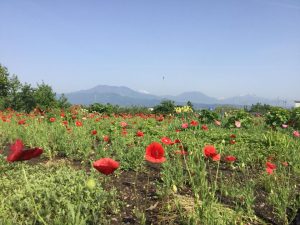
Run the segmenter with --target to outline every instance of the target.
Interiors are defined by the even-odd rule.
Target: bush
[[[243,110],[239,110],[230,116],[225,124],[225,127],[231,128],[235,127],[235,122],[238,121],[241,123],[241,127],[248,128],[252,125],[253,121],[253,120],[250,114]]]
[[[286,109],[279,107],[271,107],[270,111],[265,115],[266,123],[268,125],[272,127],[279,127],[283,124],[287,124],[290,118],[290,112]]]
[[[168,100],[163,100],[159,105],[155,106],[153,112],[156,114],[161,114],[165,115],[174,113],[175,108],[175,104],[174,101]]]
[[[296,108],[294,108],[291,112],[290,120],[289,123],[296,129],[300,129],[300,107]]]
[[[272,107],[270,105],[266,104],[257,103],[257,104],[251,106],[250,110],[249,111],[249,112],[254,113],[264,114],[270,111]]]
[[[210,110],[204,109],[199,112],[200,118],[200,120],[205,123],[210,123],[216,121],[214,120],[219,120],[219,115],[215,112]]]

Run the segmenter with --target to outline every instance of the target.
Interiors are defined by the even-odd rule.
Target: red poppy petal
[[[270,162],[266,162],[266,167],[272,169],[276,169],[276,165]]]
[[[20,161],[27,160],[31,160],[29,159],[35,158],[39,156],[43,153],[43,150],[39,148],[33,148],[35,149],[31,149],[23,151],[22,152],[22,153],[19,159]]]
[[[10,148],[11,151],[22,151],[22,150],[24,147],[22,140],[17,139],[14,144],[11,145]]]
[[[273,174],[273,169],[272,169],[268,167],[267,166],[266,171],[268,174]]]
[[[12,162],[17,161],[19,160],[21,155],[22,155],[22,151],[16,151],[12,152],[12,153],[8,155],[7,160],[8,162]]]
[[[214,146],[210,145],[208,145],[204,147],[204,153],[205,157],[211,157],[216,154],[216,150]]]
[[[145,159],[150,162],[155,163],[162,163],[166,161],[166,158],[165,157],[155,158],[148,155],[145,155]]]
[[[220,154],[215,154],[217,155],[212,156],[212,160],[215,161],[219,161],[221,157]]]

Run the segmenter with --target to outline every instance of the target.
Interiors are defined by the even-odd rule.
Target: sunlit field
[[[194,112],[188,108],[177,108],[171,115],[164,115],[147,113],[127,114],[102,114],[77,107],[65,111],[55,110],[45,112],[35,111],[28,114],[7,110],[0,112],[0,224],[10,225],[21,224],[171,224],[291,224],[298,224],[295,217],[300,206],[300,135],[295,125],[297,121],[283,123],[280,112],[263,115],[257,114],[250,114],[242,110],[235,110],[224,113],[205,110]]]

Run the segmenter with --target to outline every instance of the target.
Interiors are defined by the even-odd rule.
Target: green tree
[[[32,85],[25,83],[22,87],[20,94],[19,92],[20,105],[20,109],[18,110],[23,110],[27,112],[28,113],[33,110],[36,106],[36,101],[34,96],[35,92],[35,89],[30,86]]]
[[[0,98],[2,98],[7,97],[9,90],[9,73],[6,67],[5,67],[0,64]]]
[[[187,107],[188,106],[194,111],[195,110],[193,105],[191,101],[188,101],[187,103]]]
[[[22,105],[20,97],[21,97],[22,84],[21,83],[16,75],[13,75],[9,80],[8,90],[8,94],[5,100],[5,105],[6,109],[8,107],[18,110],[22,109]]]
[[[253,105],[253,103],[249,111],[250,112],[255,113],[259,113],[264,114],[271,110],[272,107],[270,105],[266,104],[256,103],[258,104]]]
[[[153,112],[157,114],[169,114],[174,112],[175,104],[175,102],[170,100],[162,100],[160,104],[155,106]]]
[[[45,110],[58,107],[57,101],[56,98],[56,94],[57,93],[53,92],[52,87],[48,85],[43,82],[42,84],[38,84],[38,86],[34,94],[35,100],[38,108],[39,107],[41,110]]]
[[[64,94],[62,94],[57,101],[57,106],[62,109],[65,109],[70,107],[71,105],[72,104],[68,102],[68,100]]]

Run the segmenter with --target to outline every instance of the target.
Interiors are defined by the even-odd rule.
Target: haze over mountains
[[[259,97],[252,95],[236,96],[229,98],[221,99],[217,99],[213,97],[208,96],[200,92],[196,91],[185,92],[175,96],[171,95],[161,96],[150,94],[133,90],[125,86],[118,86],[98,85],[90,89],[67,93],[65,95],[72,104],[80,104],[87,105],[95,103],[99,103],[106,104],[104,103],[116,104],[122,106],[129,106],[133,105],[151,107],[160,103],[164,99],[172,100],[176,102],[176,104],[186,104],[187,101],[191,101],[196,108],[214,107],[217,105],[235,105],[239,106],[250,105],[258,103],[282,106],[284,107],[288,107],[292,105],[292,101],[286,101],[278,99],[273,100]]]

